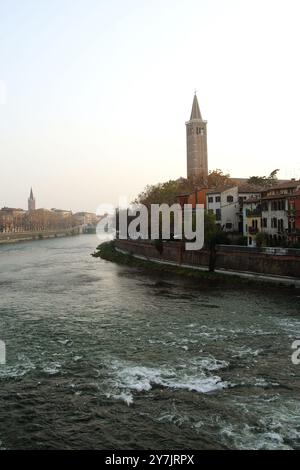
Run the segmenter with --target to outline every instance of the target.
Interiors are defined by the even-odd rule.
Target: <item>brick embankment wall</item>
[[[219,267],[240,271],[247,271],[260,273],[264,274],[281,275],[283,276],[300,277],[300,257],[292,256],[272,255],[256,252],[251,253],[245,252],[227,252],[223,249],[217,252],[217,257],[216,266]]]
[[[250,252],[241,250],[237,247],[225,247],[223,246],[217,249],[216,264],[216,269],[228,269],[238,271],[252,272],[260,274],[267,274],[300,278],[300,256],[274,255],[263,253],[253,250]],[[187,265],[208,267],[209,263],[209,254],[207,250],[193,251],[185,251],[183,242],[163,242],[163,252],[160,253],[152,242],[142,241],[116,240],[116,246],[119,248],[133,254],[157,259],[163,261],[172,261],[181,264],[187,264]]]
[[[180,242],[163,242],[163,250],[161,254],[152,242],[142,241],[116,240],[116,246],[121,249],[133,254],[144,256],[148,258],[154,258],[163,261],[172,261],[181,264],[201,265],[208,266],[209,262],[209,256],[208,252],[204,250],[198,251],[184,251],[184,244]]]

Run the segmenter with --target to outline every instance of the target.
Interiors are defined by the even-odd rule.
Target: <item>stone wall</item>
[[[300,256],[292,255],[277,255],[265,253],[258,250],[235,247],[223,245],[217,248],[216,265],[216,269],[220,268],[241,271],[247,271],[262,274],[266,274],[288,276],[300,278]],[[208,267],[209,263],[209,253],[205,249],[198,251],[185,251],[183,242],[163,242],[163,251],[160,253],[153,242],[141,241],[117,240],[115,245],[121,249],[136,255],[139,255],[164,261],[172,261],[181,264],[187,264],[187,265]]]

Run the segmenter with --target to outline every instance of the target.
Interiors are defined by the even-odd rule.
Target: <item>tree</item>
[[[247,182],[252,185],[260,187],[269,187],[273,186],[278,182],[278,178],[277,175],[280,170],[276,169],[271,172],[269,176],[250,176]]]
[[[170,180],[164,183],[159,183],[155,185],[147,185],[145,189],[139,194],[134,202],[138,204],[143,204],[148,207],[152,204],[160,204],[164,203],[172,205],[173,203],[177,202],[177,196],[186,190],[186,180],[182,179],[183,180]]]
[[[230,174],[226,173],[225,175],[221,169],[216,169],[214,170],[209,172],[208,179],[208,187],[211,188],[221,186],[226,186],[231,184]]]
[[[204,219],[204,233],[205,245],[209,252],[209,271],[214,273],[217,253],[216,248],[216,244],[228,244],[229,242],[228,237],[226,233],[222,231],[220,225],[216,224],[215,214],[206,211]]]
[[[262,232],[259,232],[256,236],[256,245],[258,248],[262,247],[267,246],[268,241],[268,237],[266,233]]]
[[[138,195],[134,202],[138,204],[143,204],[148,207],[152,204],[160,204],[165,203],[171,205],[179,201],[177,198],[180,194],[187,193],[192,193],[192,192],[202,188],[212,188],[218,186],[225,186],[230,184],[230,174],[224,174],[222,170],[216,169],[217,170],[210,171],[208,177],[207,181],[203,181],[203,177],[185,178],[180,178],[176,180],[172,180],[154,185],[147,185],[143,191]]]

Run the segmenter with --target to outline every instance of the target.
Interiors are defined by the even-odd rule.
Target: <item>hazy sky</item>
[[[37,199],[38,207],[54,207],[77,210],[94,210],[103,202],[116,202],[119,195],[127,195],[130,200],[146,185],[186,175],[185,121],[189,119],[194,91],[196,87],[203,117],[208,120],[209,169],[221,168],[236,176],[245,177],[255,174],[265,174],[278,167],[283,178],[300,177],[300,142],[299,135],[300,79],[299,51],[300,39],[300,0],[26,0],[0,0],[0,205],[25,207],[31,184]]]

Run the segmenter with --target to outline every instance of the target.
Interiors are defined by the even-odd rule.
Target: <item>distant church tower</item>
[[[28,199],[28,211],[31,212],[35,210],[36,209],[36,205],[35,198],[34,198],[32,189],[31,187],[30,196]]]
[[[187,145],[187,177],[190,178],[203,176],[203,182],[207,181],[208,173],[208,165],[207,142],[207,121],[203,121],[201,114],[196,93],[195,92],[190,120],[186,123]]]

